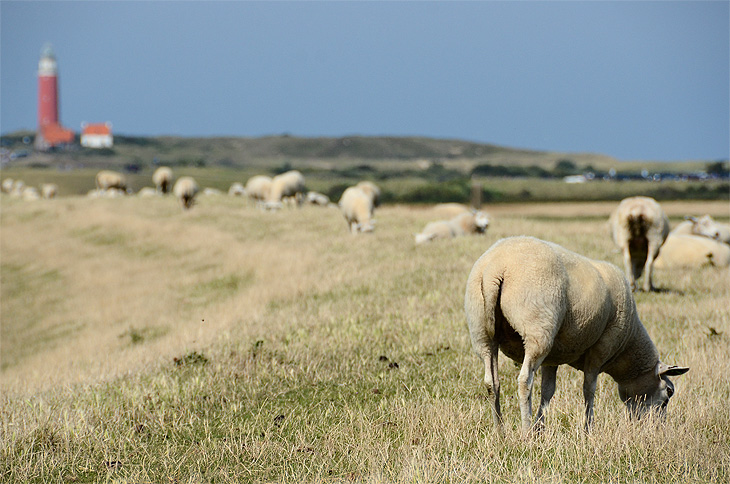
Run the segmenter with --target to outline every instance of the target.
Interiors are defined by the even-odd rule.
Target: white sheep
[[[306,196],[306,202],[311,205],[323,206],[325,207],[330,205],[330,200],[328,196],[319,192],[309,191]]]
[[[653,290],[652,273],[654,261],[669,232],[669,223],[666,215],[657,201],[649,197],[638,196],[623,199],[619,205],[611,214],[609,220],[613,239],[622,252],[626,275],[630,283],[632,290],[636,290],[636,281],[644,272],[643,290],[647,292]]]
[[[22,199],[26,201],[31,201],[40,200],[41,196],[37,188],[31,186],[27,186],[23,188],[21,195]]]
[[[371,198],[373,203],[373,207],[377,207],[380,205],[381,191],[379,187],[372,182],[368,181],[359,181],[355,186],[361,189],[364,193],[368,194]]]
[[[415,240],[416,244],[424,243],[439,238],[450,238],[472,234],[484,234],[490,222],[487,214],[481,211],[471,210],[457,215],[449,220],[438,221],[428,223],[421,232],[415,235]]]
[[[435,216],[440,217],[446,219],[450,219],[462,213],[467,212],[471,210],[468,206],[458,203],[448,202],[450,203],[443,203],[437,204],[432,207],[431,211]]]
[[[353,186],[346,189],[343,193],[339,202],[339,206],[348,224],[349,228],[352,234],[371,232],[374,230],[374,222],[372,219],[374,211],[374,204],[372,196],[358,187]]]
[[[272,178],[264,175],[257,175],[250,178],[245,185],[245,190],[248,197],[252,200],[259,203],[264,201],[268,198],[271,187]]]
[[[228,195],[231,196],[240,196],[242,197],[246,195],[246,192],[244,186],[239,182],[233,182],[228,191]]]
[[[99,171],[96,176],[96,187],[100,190],[117,189],[126,192],[127,190],[127,182],[125,176],[122,174],[114,171],[106,170]]]
[[[26,188],[25,182],[21,180],[15,180],[13,183],[9,193],[13,198],[22,198],[24,189]]]
[[[184,210],[190,209],[199,190],[199,188],[195,180],[191,177],[187,176],[183,176],[177,180],[173,188],[173,192],[180,202],[181,206]]]
[[[41,186],[41,194],[44,199],[51,199],[57,197],[58,187],[55,183],[43,183]]]
[[[272,180],[271,185],[266,202],[266,207],[275,209],[281,207],[283,202],[288,202],[295,205],[300,205],[302,200],[303,194],[305,187],[305,180],[302,174],[296,170],[292,170],[275,176]]]
[[[7,178],[2,181],[1,188],[2,192],[7,193],[9,194],[12,190],[14,185],[14,179],[10,178]]]
[[[161,192],[159,192],[157,188],[147,187],[143,187],[143,188],[138,191],[140,192],[137,192],[137,196],[141,198],[150,198],[157,197],[159,196]]]
[[[157,191],[163,194],[167,194],[170,190],[173,180],[173,173],[171,168],[166,166],[161,166],[156,169],[153,174],[152,179]]]
[[[705,215],[699,218],[693,217],[686,217],[686,220],[677,225],[674,229],[671,230],[669,236],[676,235],[697,235],[707,237],[718,240],[725,243],[730,244],[730,227],[726,224],[717,223],[710,215]]]
[[[728,267],[730,263],[730,246],[722,242],[702,236],[670,233],[663,246],[660,253],[655,262],[655,267],[660,269],[669,268],[678,268],[697,267],[708,265],[719,267]]]
[[[523,433],[532,428],[531,394],[535,372],[542,366],[541,399],[535,425],[539,428],[543,426],[545,409],[554,393],[558,365],[567,364],[584,373],[585,424],[587,430],[592,424],[594,399],[598,375],[604,371],[617,382],[619,395],[634,416],[653,408],[663,412],[675,388],[667,377],[684,374],[689,368],[670,367],[660,361],[658,352],[638,316],[631,289],[621,270],[612,264],[587,258],[555,244],[530,237],[521,236],[503,239],[496,243],[477,260],[468,276],[464,306],[473,349],[485,364],[485,379],[497,428],[502,431],[498,366],[498,350],[522,365],[518,378],[518,392]]]

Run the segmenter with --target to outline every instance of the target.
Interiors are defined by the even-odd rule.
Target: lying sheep
[[[185,176],[178,179],[173,188],[173,192],[180,202],[181,206],[184,210],[190,209],[199,190],[199,188],[196,182],[192,177]]]
[[[669,223],[666,215],[657,201],[649,197],[636,196],[624,199],[612,213],[609,220],[612,236],[614,241],[622,251],[625,271],[633,291],[636,289],[636,281],[644,272],[643,291],[653,291],[652,272],[654,261],[669,232]]]
[[[719,267],[728,267],[730,263],[730,246],[722,242],[702,236],[670,233],[663,246],[660,253],[655,262],[655,268],[680,268],[697,267],[708,265]]]
[[[163,194],[167,194],[170,190],[172,184],[173,178],[173,173],[171,168],[164,166],[162,166],[157,168],[153,174],[152,179],[157,191]]]
[[[438,221],[428,223],[421,233],[415,235],[415,240],[416,244],[424,243],[439,238],[450,238],[472,234],[484,234],[489,224],[488,216],[482,211],[471,210],[460,214],[449,220]]]
[[[368,181],[359,181],[355,186],[361,189],[364,193],[368,194],[371,198],[373,203],[373,207],[378,207],[380,204],[381,192],[378,186],[372,182]]]
[[[431,210],[436,216],[441,217],[446,219],[450,219],[462,213],[469,212],[471,209],[467,206],[463,204],[459,203],[441,203],[433,206]]]
[[[26,186],[22,191],[21,198],[26,201],[33,201],[38,200],[42,197],[36,188],[31,186]]]
[[[730,243],[730,228],[725,224],[718,223],[709,215],[705,215],[699,218],[693,217],[686,217],[686,220],[677,225],[670,233],[669,236],[676,235],[698,235],[718,240],[725,243]]]
[[[241,183],[237,182],[233,182],[228,191],[228,195],[231,196],[240,196],[242,197],[246,195],[246,192],[244,187]]]
[[[346,189],[343,193],[339,202],[339,206],[348,224],[349,228],[352,234],[371,232],[374,230],[374,222],[372,219],[374,211],[374,204],[372,196],[358,187],[353,186]]]
[[[138,197],[143,198],[150,198],[157,197],[162,193],[160,192],[159,192],[157,188],[147,187],[142,187],[137,194]]]
[[[330,200],[328,196],[319,192],[309,191],[306,196],[306,202],[311,205],[323,206],[325,207],[330,205]]]
[[[271,186],[272,180],[270,177],[263,175],[257,175],[250,178],[245,185],[245,190],[248,197],[255,202],[263,202],[268,198]]]
[[[56,197],[58,190],[58,186],[53,183],[43,183],[41,186],[41,192],[42,198],[47,199],[51,199]]]
[[[266,207],[274,209],[280,208],[285,201],[296,205],[300,205],[302,200],[303,194],[305,187],[305,179],[299,171],[293,170],[278,175],[273,178],[266,202]]]
[[[96,176],[96,187],[100,190],[117,189],[126,192],[127,190],[127,182],[125,176],[122,174],[114,171],[106,170],[99,171]]]
[[[498,350],[522,365],[518,378],[518,392],[523,433],[532,428],[531,394],[535,372],[542,366],[541,399],[535,425],[539,428],[543,426],[545,409],[554,393],[558,365],[567,364],[584,373],[585,424],[587,429],[592,425],[594,398],[598,375],[607,372],[618,384],[619,395],[634,416],[640,416],[649,409],[664,410],[675,389],[667,377],[684,374],[689,368],[670,367],[660,361],[658,352],[638,316],[631,289],[620,269],[609,263],[590,259],[549,242],[522,236],[500,240],[484,253],[475,263],[468,277],[464,306],[473,349],[485,364],[485,379],[497,428],[502,431],[498,366]]]

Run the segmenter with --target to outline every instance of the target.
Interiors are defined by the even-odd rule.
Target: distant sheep
[[[154,171],[152,179],[157,191],[163,194],[167,194],[170,190],[173,180],[173,173],[171,168],[165,166],[161,166]]]
[[[372,182],[368,181],[361,181],[355,185],[355,186],[361,189],[364,193],[368,194],[371,198],[373,203],[373,207],[377,208],[380,204],[381,200],[381,191],[379,187]]]
[[[671,231],[669,235],[697,235],[707,237],[718,240],[730,245],[730,228],[725,224],[718,223],[709,215],[705,215],[699,218],[693,217],[687,217],[687,219],[679,224]]]
[[[639,416],[651,408],[663,412],[675,388],[668,377],[684,374],[689,368],[671,367],[661,362],[656,348],[639,318],[630,286],[619,268],[609,263],[590,259],[555,244],[530,237],[513,237],[498,241],[476,261],[468,277],[464,306],[473,349],[485,365],[485,380],[497,429],[502,430],[498,360],[499,350],[514,361],[523,363],[518,378],[518,391],[523,433],[533,427],[531,397],[535,372],[542,366],[541,400],[535,424],[539,428],[543,426],[545,410],[555,391],[558,365],[568,364],[584,373],[585,425],[590,428],[593,418],[594,397],[599,373],[608,373],[618,384],[619,395],[634,416]]]
[[[47,199],[51,199],[56,197],[58,192],[58,186],[53,183],[45,183],[41,185],[41,192],[42,198]]]
[[[432,206],[431,212],[437,216],[446,219],[450,219],[462,213],[467,212],[471,210],[468,206],[460,203],[442,203]]]
[[[372,196],[358,187],[353,186],[346,189],[343,193],[339,202],[339,206],[348,224],[350,230],[352,234],[372,232],[374,229],[374,222],[372,219],[374,211],[374,204]]]
[[[127,190],[127,182],[125,176],[122,174],[114,171],[106,170],[99,171],[96,176],[96,187],[100,190],[117,189],[126,192]]]
[[[324,194],[317,192],[311,191],[306,194],[306,202],[311,205],[322,206],[326,207],[330,205],[330,200],[328,196]]]
[[[255,202],[263,202],[268,198],[272,182],[272,178],[264,175],[257,175],[250,178],[245,185],[245,190],[248,197]]]
[[[449,220],[438,221],[428,223],[421,233],[415,235],[415,240],[416,244],[420,244],[440,238],[451,238],[471,234],[481,234],[485,232],[489,224],[489,220],[487,214],[481,211],[468,211],[460,214]]]
[[[660,253],[655,262],[655,268],[683,268],[698,267],[708,265],[719,267],[730,267],[730,246],[720,241],[701,236],[681,234],[677,235],[670,233],[663,246]]]
[[[636,290],[636,281],[644,272],[643,291],[653,291],[652,272],[654,261],[669,232],[669,223],[666,215],[657,201],[649,197],[636,196],[624,199],[612,213],[609,220],[613,239],[622,252],[626,275],[630,283],[632,290]]]
[[[191,177],[187,176],[183,176],[177,180],[173,188],[173,192],[180,202],[182,209],[187,210],[191,208],[194,202],[195,197],[199,190],[199,188],[195,180]]]
[[[228,191],[228,195],[231,196],[238,196],[242,197],[246,195],[246,192],[244,187],[241,183],[237,182],[233,182]]]
[[[40,200],[41,196],[36,187],[26,186],[23,190],[21,196],[23,200],[27,201],[31,201]]]
[[[7,178],[2,181],[1,188],[2,192],[7,193],[9,194],[12,190],[14,185],[14,179],[10,178]]]
[[[272,180],[266,203],[267,208],[279,208],[282,203],[286,201],[295,205],[300,205],[302,200],[303,194],[305,187],[305,179],[299,171],[293,170],[275,176]]]
[[[148,187],[142,187],[137,194],[138,197],[145,198],[151,198],[160,196],[161,192],[159,192],[156,188]]]

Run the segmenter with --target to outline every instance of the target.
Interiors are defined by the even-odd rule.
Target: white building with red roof
[[[80,141],[81,146],[91,148],[111,148],[113,145],[112,125],[110,122],[102,123],[87,123],[85,122],[81,124],[82,130]]]

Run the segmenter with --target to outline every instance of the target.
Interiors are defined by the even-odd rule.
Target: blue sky
[[[730,2],[677,1],[447,2],[326,2],[78,1],[24,2],[1,0],[0,5],[0,132],[36,128],[37,64],[43,43],[53,43],[60,70],[61,123],[78,131],[82,122],[111,121],[118,135],[255,136],[285,133],[302,136],[411,135],[470,140],[528,149],[602,153],[626,160],[726,159],[730,150]]]

